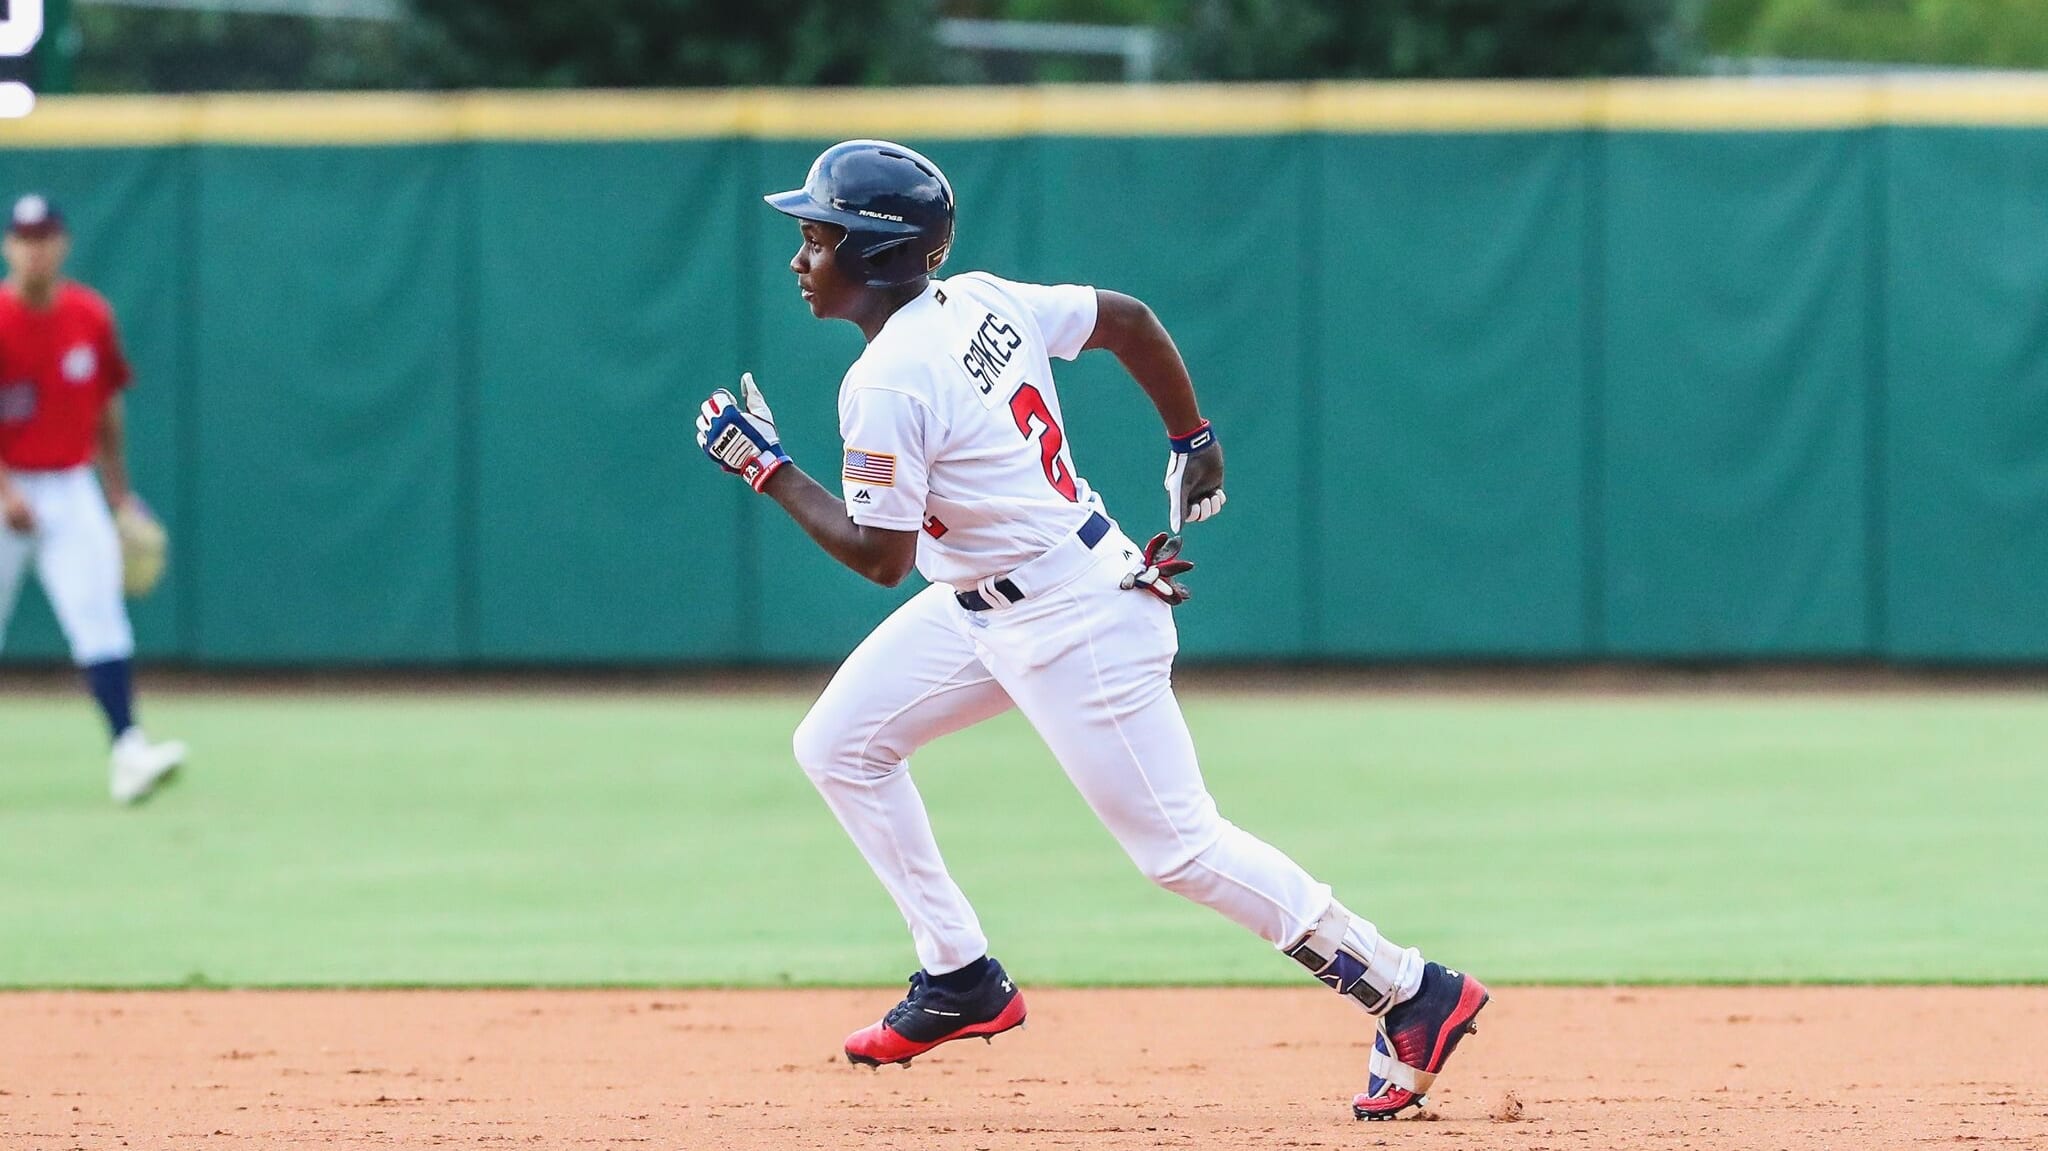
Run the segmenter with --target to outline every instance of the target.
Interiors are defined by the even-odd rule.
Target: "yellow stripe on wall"
[[[1489,81],[1485,82],[1412,82],[1321,84],[1311,88],[1312,129],[1335,132],[1412,133],[1580,130],[1594,124],[1602,85],[1595,83]]]
[[[989,88],[306,94],[53,97],[24,120],[0,122],[0,147],[97,147],[200,143],[259,145],[386,145],[474,140],[535,141],[723,138],[820,139],[869,135],[913,140],[1051,135],[1129,136],[1560,131],[1799,131],[1881,125],[2048,126],[2048,75],[1797,79],[1673,79],[1564,82],[1375,82],[1254,85],[1060,86]]]
[[[1882,88],[1879,114],[1882,122],[1905,125],[2048,126],[2048,77],[2029,77],[1992,82],[1954,83],[1902,78]]]
[[[1874,125],[1882,103],[1883,83],[1774,78],[1730,82],[1710,80],[1608,81],[1597,96],[1597,123],[1607,128],[1621,130],[1722,131],[1822,130]]]
[[[196,102],[184,97],[58,97],[40,100],[31,116],[18,120],[0,121],[0,146],[39,148],[56,147],[114,147],[176,143],[197,139]]]

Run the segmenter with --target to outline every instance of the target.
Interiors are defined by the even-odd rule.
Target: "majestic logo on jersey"
[[[61,363],[61,369],[64,379],[70,384],[83,384],[93,380],[97,371],[97,355],[90,345],[81,344],[70,349],[64,356]]]
[[[884,487],[894,487],[897,459],[891,454],[850,448],[845,451],[842,474],[843,479],[852,482]]]
[[[858,489],[852,498],[852,503],[865,505],[873,503],[871,493],[865,488]]]
[[[1004,369],[1011,363],[1022,342],[1021,336],[1010,324],[991,313],[986,316],[971,338],[961,358],[962,365],[984,396],[992,394]]]

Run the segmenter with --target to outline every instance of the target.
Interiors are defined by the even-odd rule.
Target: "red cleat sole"
[[[849,1063],[862,1066],[909,1065],[911,1060],[949,1042],[978,1037],[987,1039],[1024,1025],[1027,1015],[1023,995],[1016,994],[1000,1014],[988,1021],[970,1025],[932,1041],[920,1043],[907,1040],[878,1022],[849,1038],[844,1052]]]

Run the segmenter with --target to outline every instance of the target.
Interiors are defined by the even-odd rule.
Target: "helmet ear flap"
[[[904,263],[910,256],[909,248],[918,238],[914,236],[894,236],[868,245],[859,251],[862,270],[871,285],[886,285],[900,283],[911,277],[896,274],[895,265]]]
[[[916,237],[910,236],[894,236],[872,243],[862,250],[862,256],[871,262],[880,263],[891,253],[909,244]]]
[[[915,266],[918,262],[916,247],[924,237],[909,235],[890,237],[869,245],[858,252],[866,272],[878,283],[901,283],[908,279],[936,272],[950,255],[951,236],[937,247],[923,253],[920,267]],[[897,271],[896,265],[901,265],[901,273]]]

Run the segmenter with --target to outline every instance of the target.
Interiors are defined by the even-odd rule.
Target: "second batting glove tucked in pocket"
[[[1154,594],[1169,605],[1177,605],[1191,598],[1191,590],[1177,582],[1178,577],[1193,569],[1193,562],[1178,559],[1182,544],[1180,536],[1158,533],[1146,545],[1140,566],[1125,576],[1119,585],[1126,590],[1142,589]]]

